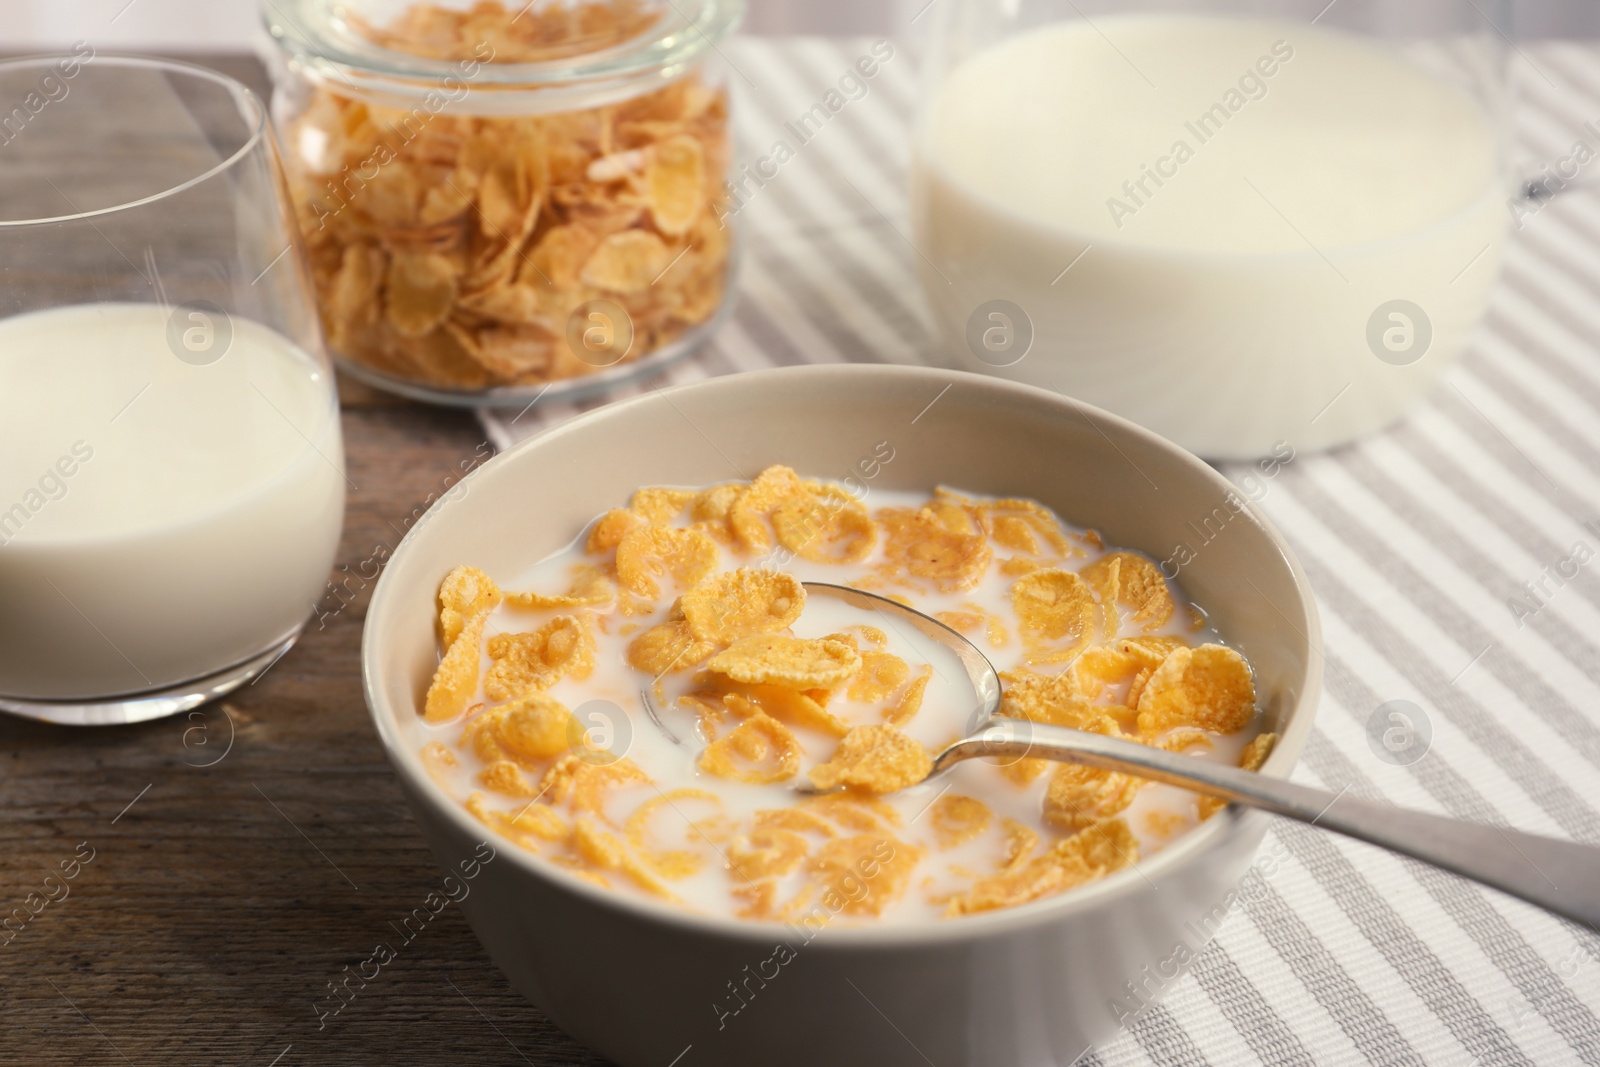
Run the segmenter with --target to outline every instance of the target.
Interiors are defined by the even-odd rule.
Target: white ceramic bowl
[[[418,708],[437,660],[434,620],[437,582],[451,567],[468,562],[494,575],[514,574],[570,542],[584,524],[644,484],[712,484],[783,462],[812,477],[864,480],[868,488],[927,489],[942,483],[984,493],[1035,498],[1119,544],[1167,561],[1181,543],[1193,552],[1178,580],[1253,664],[1271,728],[1283,735],[1262,773],[1287,776],[1309,732],[1320,688],[1319,627],[1307,580],[1278,534],[1213,469],[1147,430],[1056,394],[991,378],[927,368],[826,364],[706,380],[608,406],[534,437],[480,468],[422,518],[397,549],[371,601],[362,650],[366,692],[374,722],[425,837],[441,864],[453,869],[492,834],[430,780],[419,758]],[[1066,1064],[1109,1035],[1141,1005],[1126,982],[1156,996],[1227,913],[1265,830],[1266,815],[1231,808],[1134,867],[1058,897],[1008,910],[926,925],[823,929],[812,936],[780,925],[704,917],[600,889],[501,840],[460,906],[493,960],[528,998],[568,1033],[627,1067],[863,1064],[954,1067]],[[859,464],[887,440],[895,456],[868,481]],[[1194,530],[1216,531],[1202,546]]]

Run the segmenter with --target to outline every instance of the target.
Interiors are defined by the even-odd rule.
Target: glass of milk
[[[340,536],[346,482],[335,388],[319,333],[277,153],[261,102],[246,88],[220,75],[184,64],[105,56],[82,44],[71,55],[0,62],[0,709],[66,724],[130,722],[180,712],[247,682],[291,646],[324,587]]]
[[[1482,0],[1130,3],[1119,0],[943,0],[934,8],[912,176],[913,229],[923,280],[944,344],[963,366],[1052,388],[1133,419],[1210,459],[1246,458],[1333,446],[1392,422],[1450,366],[1485,309],[1507,228],[1512,184],[1504,167],[1505,19],[1502,5]]]

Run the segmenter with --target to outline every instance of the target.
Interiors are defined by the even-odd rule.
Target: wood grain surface
[[[400,402],[343,380],[343,422],[351,486],[335,584],[298,644],[255,683],[191,715],[121,728],[68,729],[0,715],[0,915],[32,915],[0,932],[0,1065],[145,1065],[474,1064],[590,1065],[606,1062],[567,1038],[506,984],[452,904],[407,943],[394,928],[442,878],[409,814],[365,711],[359,678],[359,643],[379,548],[393,547],[415,514],[492,451],[471,415]],[[330,984],[371,956],[378,943],[394,945],[399,955],[338,1014],[328,1016]],[[207,57],[203,60],[262,89],[261,67],[246,57]]]

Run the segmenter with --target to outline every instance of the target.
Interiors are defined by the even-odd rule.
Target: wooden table
[[[319,1021],[332,982],[370,956],[378,943],[402,944],[394,927],[440,885],[441,875],[412,820],[367,717],[359,678],[359,646],[376,552],[394,546],[410,521],[462,471],[493,453],[471,415],[396,401],[347,381],[340,383],[351,490],[334,581],[349,592],[330,593],[297,645],[255,683],[190,716],[122,728],[71,729],[0,716],[0,915],[37,912],[20,930],[0,931],[0,1064],[428,1064],[604,1064],[560,1032],[506,984],[453,905],[437,915],[339,1015]],[[201,60],[265,89],[263,71],[248,57],[205,57]]]

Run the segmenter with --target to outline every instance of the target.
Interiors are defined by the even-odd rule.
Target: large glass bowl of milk
[[[1484,311],[1507,230],[1510,187],[1504,167],[1505,20],[1498,4],[1460,0],[1151,4],[1076,0],[944,0],[936,7],[914,146],[913,227],[925,289],[944,344],[963,366],[1052,388],[1128,417],[1211,459],[1243,458],[1330,447],[1393,422],[1448,369]]]
[[[346,480],[336,397],[284,188],[282,170],[261,103],[247,88],[217,74],[183,64],[105,56],[82,44],[71,55],[0,62],[0,101],[19,105],[0,120],[0,709],[56,722],[86,724],[136,721],[183,711],[247,682],[289,649],[324,589],[340,536]]]

